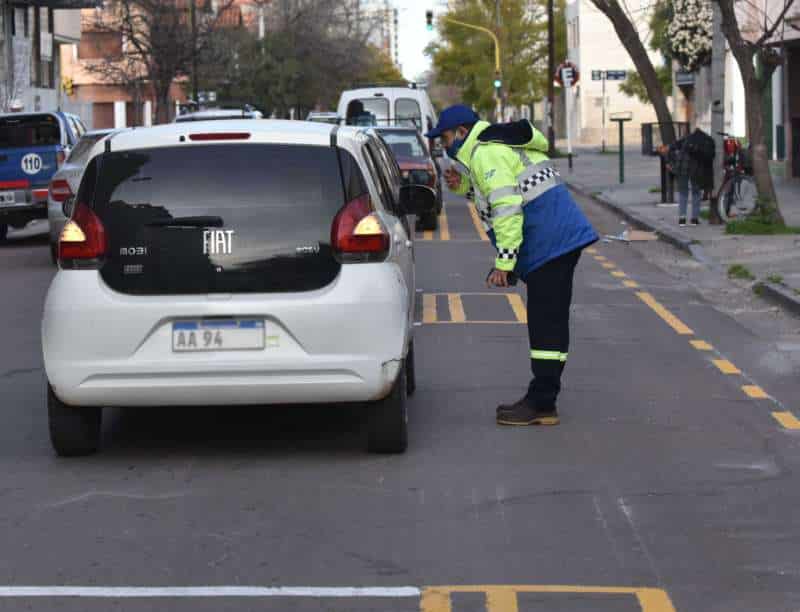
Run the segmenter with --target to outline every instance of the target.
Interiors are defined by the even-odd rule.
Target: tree
[[[648,45],[651,50],[659,52],[662,57],[663,63],[655,68],[664,96],[671,95],[672,86],[671,47],[671,42],[667,32],[669,25],[672,20],[672,3],[668,0],[660,0],[652,12],[649,19],[649,27],[651,36]],[[651,101],[644,83],[638,72],[632,71],[628,75],[626,80],[620,83],[620,91],[630,97],[634,97],[643,103],[650,105]]]
[[[782,52],[770,45],[773,37],[784,22],[794,0],[784,0],[783,5],[775,17],[764,14],[760,24],[747,23],[748,37],[744,37],[733,0],[715,0],[720,9],[723,32],[741,73],[744,86],[747,127],[752,155],[753,174],[759,197],[757,211],[767,222],[783,225],[784,221],[777,199],[769,168],[768,155],[765,136],[764,118],[762,112],[764,90],[770,84],[773,72],[783,61]]]
[[[440,19],[438,26],[441,42],[431,44],[425,52],[432,57],[438,84],[455,86],[460,89],[463,101],[485,112],[494,108],[494,42],[485,34],[447,21],[447,17],[496,30],[495,0],[464,0]],[[544,97],[549,76],[547,69],[546,0],[505,0],[501,4],[500,27],[498,34],[501,49],[502,83],[506,103],[516,106],[527,104]],[[562,60],[566,55],[565,26],[558,28],[556,56]],[[564,0],[558,0],[557,5],[557,22],[564,21]]]
[[[170,121],[170,89],[177,78],[190,74],[192,66],[198,55],[203,53],[211,38],[212,33],[221,26],[222,20],[233,5],[234,0],[224,0],[213,11],[211,2],[203,2],[194,29],[190,15],[191,0],[109,0],[106,11],[100,14],[94,26],[97,31],[118,35],[123,45],[124,65],[120,65],[120,58],[108,58],[95,63],[94,71],[105,71],[110,78],[116,73],[124,80],[126,74],[138,74],[155,93],[157,122],[163,123]]]
[[[647,95],[655,110],[660,127],[662,142],[670,145],[675,139],[675,132],[663,89],[657,72],[634,25],[625,9],[620,5],[619,0],[591,0],[594,6],[603,13],[611,22],[620,41],[624,46],[635,66]]]

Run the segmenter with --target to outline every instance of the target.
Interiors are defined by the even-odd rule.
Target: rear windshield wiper
[[[224,223],[223,219],[218,216],[186,216],[182,217],[178,217],[152,220],[146,223],[147,226],[165,227],[170,226],[195,227],[222,227]]]

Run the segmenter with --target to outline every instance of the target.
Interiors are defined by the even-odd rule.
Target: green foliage
[[[800,234],[800,227],[771,222],[759,217],[754,217],[729,222],[726,226],[726,234],[735,235],[787,235]]]
[[[784,280],[783,276],[779,274],[771,274],[766,277],[766,281],[776,284],[783,284]]]
[[[651,37],[648,43],[649,48],[660,53],[663,61],[661,65],[654,66],[663,92],[667,96],[671,95],[672,89],[672,77],[670,43],[667,30],[673,15],[672,3],[668,0],[660,0],[655,6],[649,20],[649,25]],[[634,97],[646,104],[651,103],[643,81],[637,71],[630,71],[626,80],[620,83],[620,91],[630,97]]]
[[[744,280],[752,280],[755,278],[754,276],[747,267],[741,264],[732,264],[728,269],[728,277],[733,278]]]
[[[637,72],[633,71],[628,73],[627,79],[620,84],[620,91],[630,97],[634,97],[643,103],[650,103],[650,99],[648,95],[643,81]],[[672,71],[670,65],[662,65],[655,68],[663,93],[668,96],[671,95],[672,87]]]
[[[495,30],[495,0],[464,0],[438,20],[440,42],[433,43],[425,51],[431,58],[439,83],[456,86],[461,92],[463,101],[484,112],[494,108],[494,43],[487,34],[446,21],[446,17]],[[501,5],[501,21],[500,40],[503,89],[508,104],[518,106],[542,99],[546,95],[548,74],[547,63],[547,37],[546,0],[505,0]],[[555,0],[556,63],[566,59],[566,43],[565,0]]]

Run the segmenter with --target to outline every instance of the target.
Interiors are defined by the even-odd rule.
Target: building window
[[[27,7],[14,6],[14,18],[12,22],[12,36],[29,37],[29,23]]]

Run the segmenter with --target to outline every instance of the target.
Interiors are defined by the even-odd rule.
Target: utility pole
[[[196,12],[196,0],[190,0],[191,37],[192,43],[192,84],[193,98],[196,104],[198,103],[199,89],[198,85],[197,52],[197,35]]]
[[[714,177],[714,185],[718,192],[722,179],[724,159],[723,137],[717,133],[725,131],[725,66],[726,44],[724,35],[722,31],[722,20],[721,13],[718,3],[714,2],[712,6],[713,10],[713,25],[711,75],[711,129],[715,144]],[[712,224],[722,224],[716,205],[716,198],[712,196],[709,221]]]
[[[497,115],[496,119],[499,123],[503,121],[503,108],[502,93],[500,89],[496,87],[496,115]],[[495,0],[496,33],[498,38],[500,37],[501,27],[500,0]]]
[[[547,85],[547,93],[548,107],[547,112],[548,134],[549,150],[551,154],[555,152],[554,110],[554,101],[555,95],[553,82],[556,69],[555,64],[555,45],[554,22],[554,0],[548,0],[547,4],[548,22],[548,62]]]

